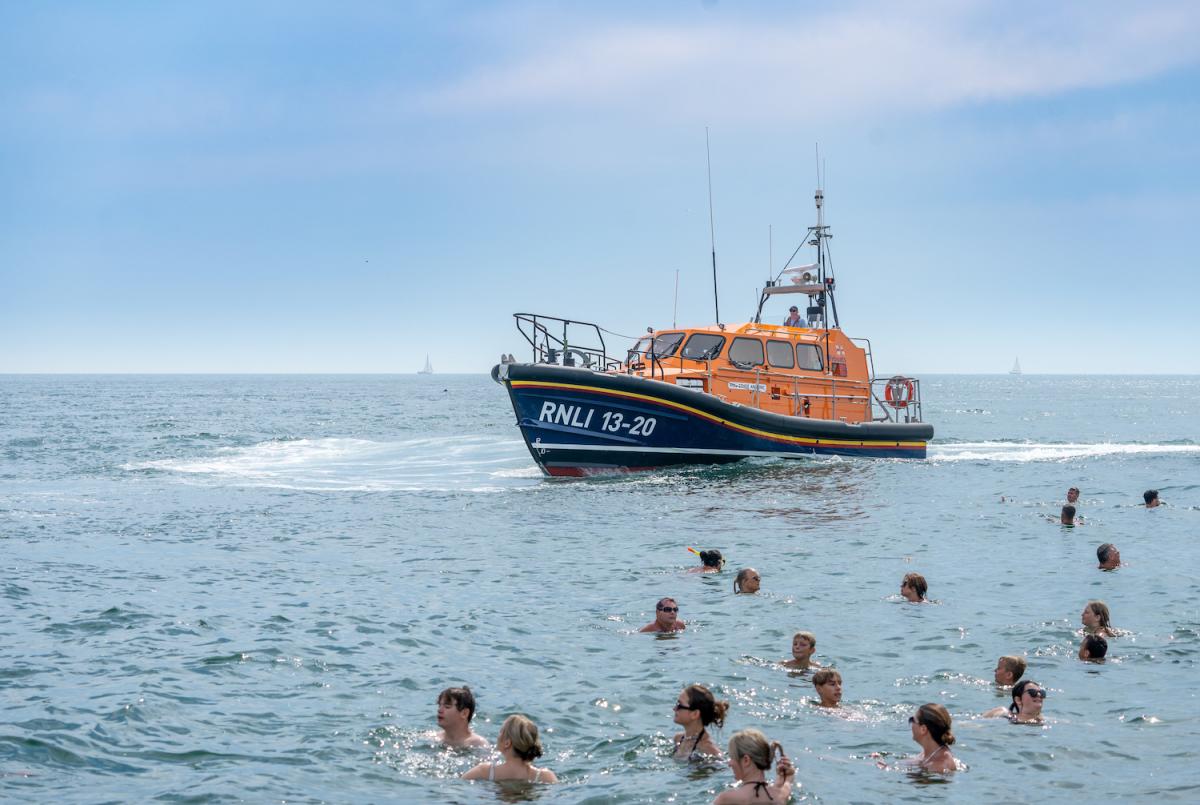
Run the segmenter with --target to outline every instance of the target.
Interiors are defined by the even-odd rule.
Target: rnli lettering
[[[743,390],[763,392],[767,392],[767,386],[764,384],[760,384],[736,382],[730,382],[727,387],[732,390]]]
[[[595,408],[544,401],[537,420],[581,429],[590,429],[595,415]],[[657,424],[655,417],[634,416],[629,422],[621,412],[603,412],[597,422],[600,430],[616,433],[626,432],[630,435],[650,436]]]

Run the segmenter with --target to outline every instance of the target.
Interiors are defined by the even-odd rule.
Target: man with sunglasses
[[[686,626],[685,622],[678,618],[679,607],[673,598],[668,597],[658,601],[656,605],[656,616],[655,621],[643,627],[638,631],[645,633],[658,632],[668,633],[685,630]]]

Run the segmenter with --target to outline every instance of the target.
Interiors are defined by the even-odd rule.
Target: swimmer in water
[[[1077,507],[1080,493],[1078,488],[1073,486],[1066,492],[1066,504]]]
[[[557,783],[557,776],[550,770],[533,766],[532,761],[544,754],[536,725],[523,715],[512,715],[504,721],[495,745],[502,756],[502,762],[480,763],[461,776],[463,780],[516,781],[535,783]]]
[[[839,672],[833,669],[823,669],[815,672],[812,677],[812,682],[820,700],[818,706],[831,709],[840,707],[842,696],[842,679]]]
[[[1108,648],[1108,643],[1104,638],[1094,634],[1092,635],[1086,635],[1081,643],[1078,654],[1078,658],[1083,661],[1100,662],[1105,658]]]
[[[1046,695],[1045,689],[1037,683],[1031,680],[1023,680],[1014,686],[1011,693],[1012,703],[1008,708],[998,707],[984,713],[984,717],[1007,717],[1014,723],[1041,723],[1043,719],[1042,714],[1043,705]]]
[[[792,642],[793,659],[781,661],[781,665],[786,668],[803,670],[822,667],[811,659],[815,649],[816,639],[813,633],[805,631],[795,633]]]
[[[1098,568],[1102,570],[1115,570],[1121,566],[1120,551],[1111,543],[1105,543],[1097,548],[1097,558],[1099,563]]]
[[[928,587],[925,579],[922,575],[915,573],[910,573],[903,576],[900,592],[901,596],[907,601],[911,603],[923,603],[927,602],[926,595]]]
[[[669,633],[686,629],[686,623],[678,617],[679,607],[674,599],[668,597],[659,600],[656,605],[656,620],[638,630],[643,633],[656,632],[664,632]]]
[[[693,684],[683,689],[674,707],[674,722],[682,727],[684,731],[674,736],[674,758],[680,760],[700,760],[706,756],[719,758],[720,750],[707,732],[706,727],[714,722],[718,728],[723,726],[724,718],[729,706],[728,701],[717,701],[711,691],[703,685]]]
[[[1004,687],[1009,687],[1017,683],[1026,670],[1026,662],[1024,658],[1012,655],[1006,655],[999,658],[994,674],[995,684]]]
[[[761,581],[760,574],[754,568],[742,568],[738,573],[734,581],[734,590],[735,594],[756,594],[759,590]]]
[[[1116,637],[1116,630],[1111,626],[1109,609],[1104,602],[1094,600],[1087,603],[1081,615],[1081,620],[1085,632],[1103,637]]]
[[[1072,527],[1076,525],[1076,507],[1072,505],[1068,504],[1061,508],[1059,523],[1064,526]],[[1082,519],[1081,517],[1078,524],[1082,524]]]
[[[928,703],[918,708],[915,714],[909,717],[912,740],[922,747],[922,754],[909,762],[922,770],[937,773],[951,772],[957,770],[957,763],[949,748],[956,740],[951,730],[952,718],[944,706],[934,703]]]
[[[689,573],[717,573],[721,571],[725,562],[724,558],[719,550],[714,549],[698,551],[698,555],[702,563],[701,567],[693,567],[688,570]]]
[[[471,729],[470,723],[476,710],[475,697],[468,686],[448,688],[442,691],[437,698],[437,724],[443,729],[439,740],[448,747],[486,747],[489,741]]]
[[[1159,498],[1159,494],[1157,490],[1148,490],[1143,494],[1145,509],[1154,508],[1159,506],[1161,502]]]
[[[786,803],[790,798],[795,769],[778,742],[769,742],[765,735],[756,729],[747,729],[735,732],[729,743],[729,765],[738,783],[737,787],[720,793],[713,801],[713,805],[744,805],[748,803]],[[775,782],[767,784],[765,773],[771,766],[777,753]]]

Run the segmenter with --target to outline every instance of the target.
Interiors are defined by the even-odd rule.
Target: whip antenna
[[[716,261],[715,246],[715,225],[714,218],[711,173],[711,154],[709,140],[709,129],[706,125],[706,148],[709,204],[710,208],[710,233],[712,253],[712,259],[714,294],[714,303],[716,323],[720,324]]]

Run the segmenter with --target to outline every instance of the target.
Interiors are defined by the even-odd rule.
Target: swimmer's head
[[[1116,546],[1111,543],[1105,543],[1097,548],[1097,556],[1100,567],[1107,569],[1115,568],[1120,565],[1120,554]]]
[[[661,626],[666,627],[671,626],[677,621],[679,608],[674,598],[666,597],[659,600],[656,605],[656,620]]]
[[[749,758],[755,767],[764,771],[770,768],[775,755],[783,756],[784,752],[781,745],[777,742],[770,742],[760,730],[750,728],[738,731],[730,738],[729,747],[730,765],[737,771],[741,765],[743,758]]]
[[[902,596],[911,602],[917,602],[925,600],[928,587],[926,580],[922,575],[915,573],[908,573],[903,578],[900,592]]]
[[[476,700],[470,688],[465,686],[447,688],[440,693],[437,699],[437,705],[452,706],[459,711],[466,711],[466,722],[470,722],[476,710]]]
[[[1084,626],[1094,630],[1104,630],[1111,629],[1110,612],[1105,602],[1094,600],[1088,602],[1083,611],[1081,619]]]
[[[728,701],[718,701],[710,690],[705,685],[693,684],[684,689],[680,700],[687,700],[687,708],[699,713],[702,727],[716,722],[718,727],[723,727],[724,719],[730,705]]]
[[[1107,640],[1100,636],[1096,635],[1087,635],[1082,641],[1079,652],[1079,659],[1084,660],[1097,660],[1102,659],[1106,656],[1108,648]]]
[[[792,647],[793,655],[797,657],[810,656],[815,649],[816,643],[815,635],[811,632],[805,631],[800,631],[795,633],[792,643]]]
[[[1073,504],[1077,502],[1080,492],[1080,490],[1076,487],[1072,487],[1067,491],[1066,499],[1068,503]]]
[[[1144,492],[1143,496],[1146,507],[1155,507],[1159,505],[1159,494],[1157,490],[1148,490]]]
[[[1073,525],[1076,512],[1076,507],[1072,505],[1068,504],[1062,507],[1060,515],[1060,522],[1064,525]]]
[[[1009,710],[1014,714],[1035,715],[1040,713],[1046,694],[1045,689],[1039,684],[1032,680],[1023,680],[1015,685],[1012,690],[1012,703]]]
[[[721,568],[725,561],[720,551],[716,549],[710,550],[703,550],[698,553],[704,567],[710,567]]]
[[[913,726],[914,739],[920,727],[928,730],[930,738],[939,745],[946,746],[952,745],[956,740],[951,730],[952,719],[947,709],[942,705],[935,703],[929,703],[921,706],[910,720]]]
[[[520,759],[530,762],[543,754],[543,749],[539,737],[537,726],[529,719],[521,715],[511,715],[503,722],[497,740],[497,747],[508,741],[511,745],[512,750]]]
[[[820,697],[822,706],[835,707],[840,703],[842,696],[842,678],[839,671],[829,668],[819,670],[813,674],[812,682],[816,691]]]
[[[738,573],[735,579],[733,588],[735,593],[756,593],[760,590],[761,577],[757,570],[753,568],[742,568]]]
[[[1013,685],[1022,677],[1026,669],[1026,661],[1021,657],[1013,655],[1006,655],[999,658],[994,674],[996,683],[1002,685]]]

